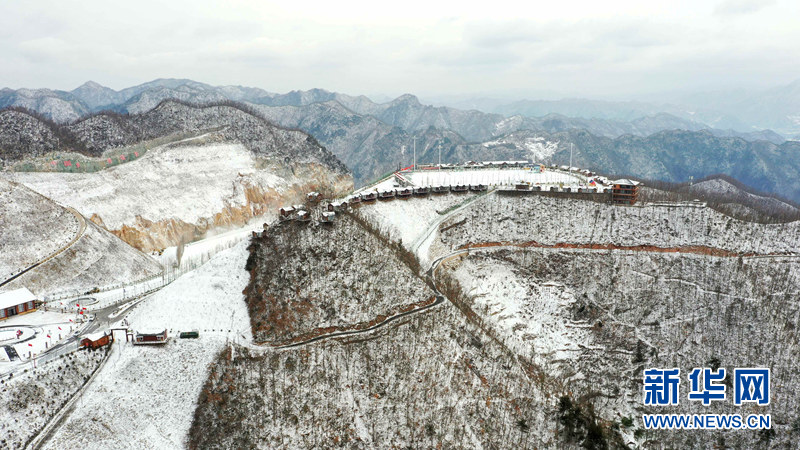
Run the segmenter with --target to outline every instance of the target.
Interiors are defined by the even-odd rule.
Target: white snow
[[[201,218],[209,219],[229,205],[243,205],[247,203],[242,182],[280,191],[287,186],[288,181],[266,170],[261,170],[253,154],[239,143],[199,146],[160,147],[150,151],[140,159],[95,173],[3,173],[5,177],[11,178],[57,201],[74,207],[87,217],[97,214],[108,229],[118,229],[124,224],[134,224],[137,214],[152,221],[177,218],[190,223],[197,223]]]
[[[453,273],[475,303],[475,310],[508,340],[508,344],[520,355],[532,355],[534,362],[557,373],[560,363],[579,357],[579,345],[586,345],[593,340],[587,329],[572,323],[569,316],[569,307],[574,301],[574,294],[562,285],[550,282],[538,283],[526,276],[518,276],[513,269],[513,265],[494,259],[468,258]]]
[[[38,357],[41,353],[81,330],[87,323],[83,315],[77,313],[77,309],[67,313],[56,311],[47,311],[40,309],[24,314],[15,316],[0,322],[0,326],[9,327],[13,330],[19,329],[24,332],[19,338],[12,341],[4,341],[8,336],[0,337],[0,344],[12,346],[16,351],[20,359],[12,362],[8,362],[6,352],[1,350],[0,373],[6,373],[12,370],[17,366]]]
[[[133,329],[158,328],[170,330],[170,342],[163,347],[133,346],[118,338],[110,359],[94,383],[50,441],[46,443],[45,448],[129,449],[156,448],[160,449],[183,448],[201,388],[207,377],[208,365],[228,341],[251,342],[248,314],[242,292],[250,276],[244,269],[248,254],[246,241],[217,255],[206,265],[185,275],[138,305],[126,316]],[[178,331],[199,330],[200,338],[188,340],[176,339]]]
[[[9,291],[0,293],[0,309],[8,308],[32,301],[37,299],[35,295],[26,288],[25,287]]]
[[[578,174],[552,170],[546,170],[542,173],[518,168],[513,169],[484,169],[462,170],[422,170],[411,172],[405,172],[404,176],[416,186],[427,186],[476,185],[480,184],[488,186],[512,186],[519,182],[526,182],[532,185],[551,186],[580,184],[578,185],[586,185],[586,178]],[[394,177],[389,177],[371,188],[380,191],[395,188]]]

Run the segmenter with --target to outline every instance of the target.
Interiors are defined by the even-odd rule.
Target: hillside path
[[[75,244],[84,234],[87,226],[85,218],[77,211],[71,207],[67,206],[63,207],[75,216],[79,223],[79,229],[73,238],[68,243],[47,256],[34,263],[18,273],[0,283],[0,287],[1,287],[11,282],[39,266],[54,258]]]

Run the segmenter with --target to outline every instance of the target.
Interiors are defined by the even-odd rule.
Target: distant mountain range
[[[794,182],[800,175],[799,144],[768,130],[745,133],[713,128],[657,109],[640,108],[641,104],[589,103],[590,109],[579,110],[588,104],[572,101],[573,109],[558,110],[603,118],[570,117],[551,111],[569,103],[552,103],[549,109],[540,103],[521,102],[504,112],[549,112],[537,117],[493,113],[422,104],[415,96],[406,94],[388,102],[377,103],[364,96],[354,96],[317,89],[277,94],[260,89],[235,86],[214,86],[189,80],[162,79],[118,91],[90,82],[70,92],[46,90],[0,90],[0,105],[31,108],[45,117],[8,109],[0,114],[0,155],[7,160],[66,146],[93,153],[149,136],[149,128],[160,129],[163,121],[180,130],[180,120],[151,112],[168,98],[196,104],[232,101],[242,102],[240,107],[285,128],[298,128],[311,134],[351,169],[357,186],[386,172],[411,164],[415,142],[418,162],[437,162],[440,148],[443,163],[474,160],[526,158],[562,164],[568,163],[570,144],[574,146],[574,164],[609,173],[622,174],[669,181],[684,181],[717,173],[730,175],[754,188],[800,200],[800,185]],[[102,109],[117,112],[96,115]],[[243,133],[247,126],[236,125]],[[87,112],[95,115],[81,118]]]
[[[317,89],[277,94],[258,88],[235,86],[214,86],[186,79],[160,79],[117,91],[90,81],[69,92],[46,89],[0,89],[0,107],[17,106],[35,111],[59,123],[72,122],[87,114],[107,110],[125,113],[140,113],[150,110],[165,99],[175,99],[199,104],[229,100],[267,106],[305,106],[334,100],[357,114],[374,116],[386,124],[398,126],[408,131],[417,131],[432,127],[455,131],[467,140],[476,142],[488,139],[501,133],[524,129],[534,129],[553,132],[580,127],[600,136],[617,137],[626,134],[643,136],[670,129],[698,130],[709,129],[716,135],[741,137],[748,140],[767,140],[774,143],[783,142],[784,137],[770,130],[754,130],[737,119],[711,111],[690,111],[676,106],[629,102],[608,102],[577,99],[554,101],[520,101],[494,107],[492,112],[423,105],[414,95],[406,94],[386,103],[377,103],[364,96],[354,96]],[[772,99],[782,98],[777,93],[770,93]],[[788,135],[800,132],[800,126]]]
[[[574,98],[555,100],[522,100],[511,102],[482,98],[476,99],[446,100],[438,103],[458,107],[467,107],[508,116],[521,115],[528,117],[538,117],[554,113],[576,118],[621,121],[631,121],[645,117],[664,113],[711,128],[746,133],[773,130],[784,136],[797,136],[800,132],[800,79],[789,84],[762,91],[741,91],[699,92],[689,94],[665,96],[669,101],[647,102],[605,101]]]
[[[68,124],[57,124],[43,117],[18,109],[7,109],[0,111],[0,160],[11,162],[41,156],[50,151],[70,151],[98,157],[107,149],[125,146],[160,137],[189,132],[217,129],[225,139],[240,142],[256,155],[284,158],[294,163],[320,163],[342,173],[348,172],[347,168],[312,137],[299,131],[277,127],[243,105],[226,103],[198,106],[175,100],[164,100],[149,111],[139,114],[98,113]]]

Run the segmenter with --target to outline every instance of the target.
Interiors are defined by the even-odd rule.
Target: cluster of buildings
[[[611,202],[615,204],[634,204],[638,198],[639,182],[626,179],[610,180],[589,170],[566,166],[547,165],[525,161],[469,161],[461,164],[424,165],[410,166],[393,173],[392,184],[387,180],[371,188],[356,192],[344,198],[326,203],[319,214],[319,223],[333,223],[336,213],[356,205],[378,201],[386,201],[398,198],[424,197],[449,193],[484,192],[490,188],[487,184],[457,182],[452,184],[436,183],[421,185],[413,181],[414,175],[431,171],[443,172],[464,171],[477,171],[489,169],[519,169],[534,174],[542,174],[548,171],[558,174],[575,176],[575,183],[567,185],[563,183],[539,183],[521,180],[508,186],[501,187],[502,190],[520,192],[554,192],[579,195],[583,194],[608,195]],[[323,196],[318,192],[307,193],[307,204],[287,206],[280,208],[280,222],[292,222],[307,223],[312,221],[312,206],[322,202]]]

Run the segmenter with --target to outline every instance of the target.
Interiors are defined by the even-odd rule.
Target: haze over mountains
[[[742,99],[725,102],[713,96],[707,109],[629,102],[606,102],[586,100],[522,101],[486,108],[496,112],[426,105],[410,93],[379,104],[364,96],[354,96],[317,89],[277,94],[262,89],[237,86],[215,86],[184,79],[161,79],[117,91],[90,81],[70,92],[44,89],[0,90],[0,107],[14,106],[33,110],[57,123],[48,123],[23,112],[8,110],[0,112],[0,158],[10,161],[29,155],[65,148],[96,153],[146,138],[147,120],[136,119],[169,98],[199,104],[239,101],[275,124],[308,132],[349,167],[358,186],[384,173],[412,163],[414,142],[418,163],[447,162],[470,160],[531,159],[564,165],[570,161],[570,145],[573,149],[573,164],[606,172],[677,182],[700,178],[717,173],[725,173],[752,187],[800,201],[800,187],[786,181],[800,177],[800,163],[796,157],[800,144],[784,138],[800,131],[792,106],[799,104],[800,82]],[[85,118],[102,110],[135,115],[128,121],[108,113]],[[780,128],[784,136],[761,126],[768,123]],[[732,110],[742,112],[740,117],[724,112]],[[768,109],[775,114],[758,114]]]

